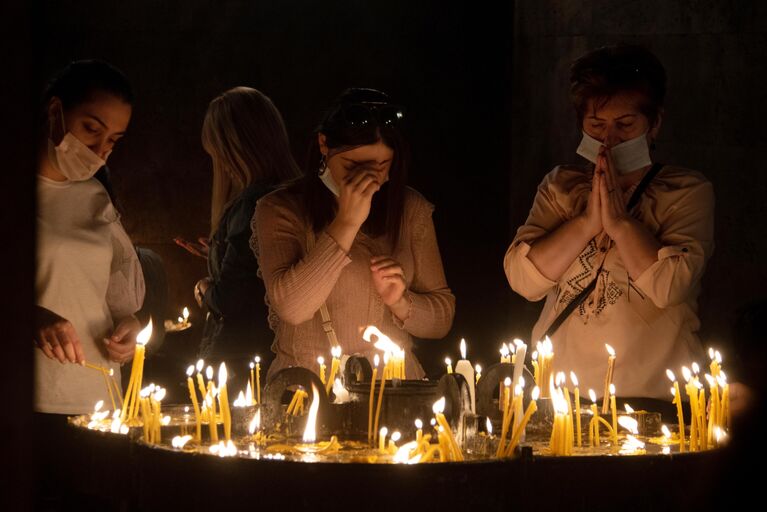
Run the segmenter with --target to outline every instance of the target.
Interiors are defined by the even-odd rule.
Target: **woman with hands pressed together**
[[[345,354],[362,353],[372,362],[376,349],[360,337],[365,327],[373,324],[405,350],[407,378],[423,378],[424,371],[412,353],[412,337],[441,338],[451,329],[456,301],[447,285],[431,216],[434,207],[414,190],[406,186],[408,151],[402,130],[403,108],[390,102],[387,94],[371,89],[348,89],[330,106],[317,129],[317,143],[310,149],[310,167],[302,179],[261,199],[257,204],[251,246],[257,255],[265,284],[270,310],[270,324],[276,333],[273,347],[276,357],[268,376],[289,365],[317,369],[317,356],[329,358],[330,345],[322,326],[321,305],[326,304],[333,328]]]
[[[571,70],[571,92],[583,138],[577,152],[594,164],[588,168],[560,165],[548,174],[540,185],[527,221],[519,228],[503,262],[511,288],[530,301],[547,300],[531,335],[534,341],[549,335],[554,343],[556,369],[576,372],[582,387],[603,391],[607,355],[605,342],[617,351],[614,382],[620,396],[669,399],[666,367],[680,374],[680,367],[704,356],[698,336],[697,298],[705,265],[713,250],[713,188],[702,174],[681,167],[652,163],[649,152],[661,128],[666,71],[654,55],[639,46],[621,45],[597,49],[577,59]]]

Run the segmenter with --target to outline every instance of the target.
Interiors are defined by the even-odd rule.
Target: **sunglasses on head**
[[[350,127],[360,128],[376,124],[379,126],[393,126],[400,122],[404,119],[405,112],[403,106],[386,103],[365,102],[367,103],[353,103],[342,106],[336,114],[331,119],[331,121],[341,122]]]

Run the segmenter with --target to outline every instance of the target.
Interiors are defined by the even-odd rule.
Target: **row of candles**
[[[551,398],[554,416],[550,445],[551,453],[559,455],[571,455],[573,445],[581,446],[580,395],[576,375],[571,372],[575,400],[573,405],[562,371],[554,378],[552,371],[554,355],[552,342],[548,338],[536,345],[536,350],[531,357],[534,371],[535,389],[527,410],[522,415],[522,394],[524,379],[515,371],[523,366],[527,346],[520,340],[501,346],[501,362],[515,364],[514,383],[509,379],[500,386],[499,406],[503,411],[502,426],[497,456],[508,456],[513,453],[536,406],[537,398]],[[712,348],[709,352],[711,374],[704,375],[710,389],[707,399],[697,363],[682,369],[691,414],[689,444],[686,439],[686,428],[682,412],[682,397],[676,376],[668,369],[667,374],[673,385],[671,392],[678,412],[680,452],[688,445],[691,451],[703,450],[717,445],[729,426],[729,390],[725,374],[721,369],[721,355]],[[146,344],[151,336],[151,323],[139,334],[129,382],[124,400],[116,383],[107,379],[114,374],[108,369],[86,363],[87,367],[103,373],[115,414],[119,411],[111,430],[120,430],[123,425],[136,425],[140,410],[148,442],[159,442],[160,404],[164,391],[157,387],[141,388]],[[218,386],[213,382],[212,367],[207,367],[207,386],[201,372],[204,362],[197,361],[197,382],[201,398],[199,402],[192,378],[195,369],[191,365],[187,371],[189,390],[196,421],[195,441],[201,442],[201,422],[208,422],[212,443],[218,442],[218,417],[223,421],[225,441],[231,441],[231,415],[226,387],[227,373],[225,363],[220,365]],[[369,326],[362,335],[369,342],[376,336],[375,347],[382,351],[384,365],[380,375],[377,400],[374,392],[381,358],[375,355],[369,402],[368,439],[370,443],[380,442],[382,429],[378,428],[386,380],[405,378],[404,350],[373,326]],[[606,344],[608,359],[601,414],[611,411],[612,421],[608,423],[598,412],[594,390],[588,390],[593,403],[590,409],[589,442],[591,446],[599,446],[601,426],[605,427],[613,444],[617,445],[618,422],[613,381],[616,356],[614,349]],[[261,403],[260,357],[250,363],[250,377],[245,394],[241,392],[234,406],[253,405]],[[466,342],[460,341],[461,358],[456,365],[455,371],[464,375],[469,386],[474,406],[474,387],[481,377],[481,365],[472,366],[466,357]],[[340,369],[341,346],[331,349],[331,369],[329,378],[325,378],[324,360],[320,359],[320,378],[327,394],[340,383],[336,377]],[[309,396],[304,390],[297,390],[287,412],[296,416],[304,412],[303,401]],[[452,432],[446,422],[439,425],[445,437],[442,453],[454,453]],[[104,412],[95,411],[94,416],[104,420]],[[449,358],[446,362],[448,372],[454,371]],[[117,409],[116,394],[122,407]],[[440,419],[435,410],[435,422]]]

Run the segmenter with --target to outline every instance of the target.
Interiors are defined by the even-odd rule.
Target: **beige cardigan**
[[[407,188],[400,244],[392,256],[402,265],[408,287],[407,295],[411,303],[409,316],[403,323],[391,313],[375,290],[371,278],[370,257],[386,254],[384,238],[371,238],[359,231],[348,255],[325,231],[317,234],[315,246],[307,255],[306,244],[308,223],[302,214],[300,199],[286,189],[276,190],[258,201],[252,224],[251,247],[258,260],[261,274],[265,282],[271,327],[276,333],[272,349],[277,356],[269,370],[269,378],[279,369],[290,366],[302,366],[318,372],[317,356],[322,356],[330,362],[330,345],[321,326],[320,306],[325,302],[344,354],[361,353],[371,360],[379,352],[360,337],[367,325],[374,325],[406,351],[406,378],[423,378],[424,371],[412,352],[412,336],[423,338],[442,338],[451,329],[455,308],[455,299],[446,282],[431,215],[434,207],[415,190]]]
[[[714,247],[713,232],[714,193],[711,184],[698,172],[666,165],[648,186],[633,214],[662,244],[657,261],[635,281],[631,280],[615,246],[604,233],[594,238],[556,283],[542,275],[527,256],[532,243],[583,211],[591,188],[591,171],[586,169],[560,166],[549,172],[540,185],[527,221],[519,229],[504,258],[504,268],[511,287],[530,301],[547,300],[532,333],[532,341],[538,340],[557,316],[599,272],[598,285],[589,297],[570,315],[553,336],[555,370],[577,373],[582,392],[591,387],[601,396],[607,363],[606,342],[617,351],[614,381],[618,395],[670,399],[670,383],[665,374],[668,367],[681,379],[680,367],[696,361],[704,367],[702,347],[696,333],[700,324],[697,314],[697,302],[702,274]],[[626,201],[632,195],[635,186],[625,192]]]

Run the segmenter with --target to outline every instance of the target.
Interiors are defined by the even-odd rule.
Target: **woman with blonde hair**
[[[265,315],[263,282],[258,277],[258,264],[249,246],[251,235],[250,221],[255,209],[256,201],[280,183],[299,175],[299,170],[291,154],[286,130],[281,115],[270,99],[258,90],[246,87],[236,87],[225,92],[210,102],[202,127],[202,146],[212,159],[213,179],[210,240],[200,239],[199,245],[177,238],[176,243],[194,254],[207,259],[209,276],[198,281],[193,289],[199,305],[208,311],[199,356],[216,359],[250,357],[255,353],[267,355],[271,340],[259,340],[254,334]]]

